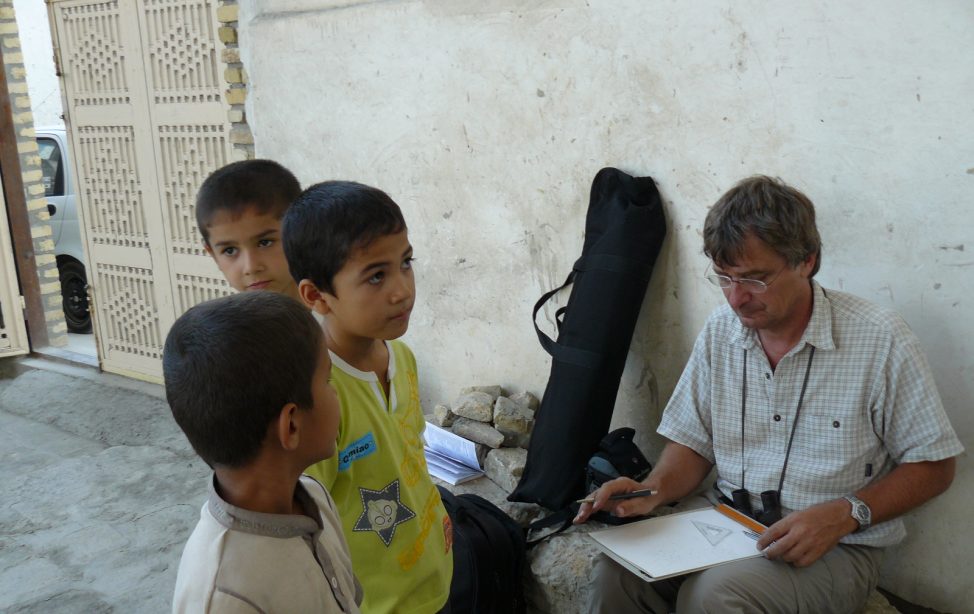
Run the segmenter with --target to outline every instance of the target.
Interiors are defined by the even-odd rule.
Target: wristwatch
[[[852,505],[851,514],[852,518],[858,522],[859,526],[856,532],[866,530],[871,524],[871,510],[865,502],[853,495],[847,495],[843,497]]]

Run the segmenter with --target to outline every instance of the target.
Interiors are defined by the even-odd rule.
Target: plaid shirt
[[[717,465],[717,487],[729,498],[732,491],[743,486],[750,491],[755,511],[761,509],[760,492],[777,489],[811,350],[815,350],[780,498],[783,514],[847,495],[882,477],[901,463],[943,460],[964,451],[946,415],[925,356],[915,336],[900,316],[846,293],[823,289],[813,281],[813,313],[801,340],[772,370],[755,331],[745,328],[727,304],[714,311],[697,340],[690,359],[665,410],[658,432],[668,439],[683,444]],[[902,520],[894,519],[842,538],[842,542],[884,547],[899,542],[906,535]],[[742,442],[742,385],[745,350],[747,363],[747,390]]]

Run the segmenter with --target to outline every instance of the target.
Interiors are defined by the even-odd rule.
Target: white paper
[[[661,516],[588,534],[609,556],[650,582],[732,561],[759,556],[753,532],[712,508]]]
[[[477,457],[475,443],[433,424],[427,422],[424,436],[427,447],[443,455],[454,459],[470,467],[480,469],[480,465]]]
[[[427,423],[424,438],[426,442],[424,450],[429,473],[433,476],[454,485],[479,477],[484,474],[479,465],[476,454],[475,444],[433,424]]]

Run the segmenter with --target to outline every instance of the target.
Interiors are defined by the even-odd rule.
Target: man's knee
[[[726,612],[794,612],[799,610],[793,583],[788,578],[786,565],[759,558],[711,568],[689,576],[680,589],[677,600],[677,612],[721,613]]]
[[[595,579],[588,611],[595,613],[643,612],[664,614],[669,611],[668,605],[657,593],[651,584],[643,580],[607,557],[601,555],[596,562],[593,572]]]

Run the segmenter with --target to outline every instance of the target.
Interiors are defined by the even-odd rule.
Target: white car
[[[92,328],[88,300],[85,261],[76,206],[75,186],[69,155],[68,141],[64,127],[35,128],[43,175],[43,180],[50,218],[62,291],[63,309],[69,333],[90,333]]]

